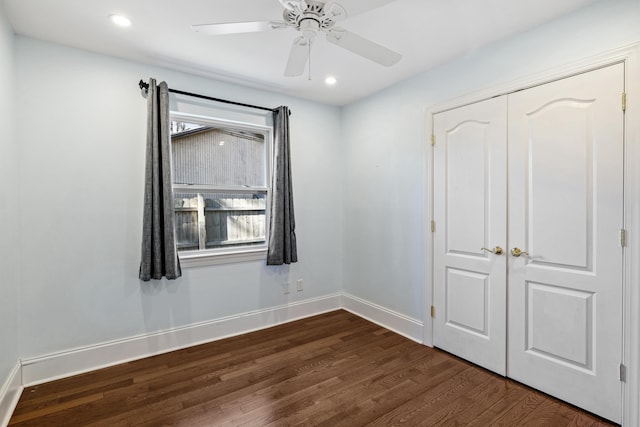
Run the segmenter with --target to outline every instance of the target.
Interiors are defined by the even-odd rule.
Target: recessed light
[[[109,17],[113,24],[120,27],[128,27],[132,24],[130,19],[122,15],[117,14],[113,14],[109,16]]]
[[[337,83],[337,79],[333,76],[329,76],[325,79],[325,83],[330,86],[332,86],[336,84]]]

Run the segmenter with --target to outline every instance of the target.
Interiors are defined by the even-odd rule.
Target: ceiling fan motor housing
[[[313,39],[318,31],[327,31],[336,25],[336,18],[342,18],[346,17],[346,11],[342,7],[335,3],[331,3],[328,8],[325,8],[325,3],[320,1],[308,0],[300,3],[300,7],[292,9],[285,9],[283,13],[283,19],[288,25],[301,31],[307,37]]]

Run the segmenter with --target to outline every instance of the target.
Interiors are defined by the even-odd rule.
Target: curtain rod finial
[[[145,99],[147,96],[149,86],[149,84],[145,82],[141,79],[139,82],[139,86],[141,91],[141,94]]]

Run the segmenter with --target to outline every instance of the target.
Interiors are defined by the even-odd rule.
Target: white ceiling
[[[294,29],[244,34],[208,36],[191,31],[191,24],[249,21],[281,20],[283,8],[277,0],[4,0],[9,20],[18,34],[146,63],[163,66],[213,78],[262,88],[330,104],[344,105],[487,44],[528,30],[594,2],[596,0],[397,0],[378,8],[347,18],[338,25],[401,53],[403,57],[397,65],[387,68],[362,58],[329,43],[320,36],[314,44],[311,58],[312,81],[306,77],[284,77],[283,73],[291,44],[297,33]],[[133,21],[133,26],[125,29],[114,27],[107,17],[115,13],[125,14]],[[338,0],[349,12],[375,0]],[[328,88],[324,83],[326,75],[333,75],[339,80],[337,85]]]

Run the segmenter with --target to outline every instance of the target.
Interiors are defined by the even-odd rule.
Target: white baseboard
[[[423,342],[423,322],[393,311],[378,305],[346,293],[342,293],[342,308],[370,321],[419,343]]]
[[[151,334],[147,334],[34,358],[22,360],[22,384],[26,387],[118,364],[221,339],[336,310],[341,309],[341,293],[330,295],[252,312],[241,314]]]
[[[31,386],[115,365],[234,336],[262,329],[327,312],[344,309],[417,342],[422,343],[423,331],[423,323],[417,320],[346,293],[335,294],[227,317],[159,332],[132,337],[23,360],[21,366],[21,375],[16,376],[23,386]]]
[[[23,389],[21,377],[21,365],[19,362],[11,372],[6,381],[0,390],[0,426],[5,427],[7,426],[20,398]]]

